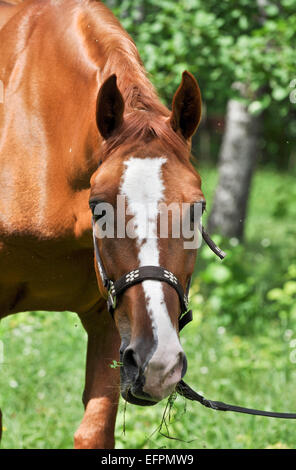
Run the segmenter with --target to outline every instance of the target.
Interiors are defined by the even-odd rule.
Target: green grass
[[[76,315],[72,313],[29,312],[8,317],[0,323],[0,337],[4,345],[4,363],[0,365],[1,408],[4,414],[2,448],[72,448],[74,433],[83,415],[81,396],[83,391],[86,336]],[[213,312],[206,296],[212,285],[204,285],[197,280],[208,260],[201,256],[197,262],[196,279],[191,297],[195,315],[194,320],[181,334],[181,340],[188,359],[187,383],[208,398],[246,406],[278,411],[296,411],[295,387],[296,383],[296,315],[285,315],[285,306],[279,316],[271,304],[270,318],[266,313],[269,307],[262,297],[262,310],[258,311],[255,322],[252,316],[247,317],[247,327],[237,327],[235,320],[239,315],[248,315],[249,309],[240,311],[240,304],[229,303],[229,310],[230,322],[225,320],[225,312]],[[157,432],[166,406],[165,401],[151,408],[141,408],[120,402],[116,430],[117,448],[208,448],[212,449],[295,448],[295,423],[291,420],[280,420],[213,411],[178,397],[162,430],[162,434],[169,434],[172,440]],[[288,265],[295,261],[290,247],[294,246],[295,230],[290,191],[294,183],[293,176],[258,170],[254,180],[250,203],[244,256],[248,258],[244,270],[249,269],[248,276],[256,275],[261,295],[283,282]],[[210,202],[216,181],[216,172],[205,167],[202,171],[204,192]]]

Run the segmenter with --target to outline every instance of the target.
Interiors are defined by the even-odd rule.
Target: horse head
[[[125,278],[130,282],[139,276],[139,269],[149,266],[161,268],[170,282],[165,282],[165,278],[145,277],[125,288],[113,306],[114,318],[121,337],[120,357],[121,361],[121,393],[127,401],[141,405],[151,405],[170,395],[186,372],[186,357],[179,340],[180,294],[173,284],[178,282],[179,290],[187,293],[195,262],[198,247],[193,243],[196,231],[196,208],[204,208],[205,201],[201,188],[201,178],[190,163],[191,139],[199,124],[201,113],[201,96],[197,82],[190,73],[184,71],[181,83],[173,99],[171,113],[161,113],[145,108],[127,109],[115,75],[110,76],[101,86],[97,101],[97,126],[103,140],[100,151],[100,166],[91,179],[90,205],[93,212],[95,249],[100,262],[96,263],[97,281],[102,294],[106,299],[108,295],[104,276],[112,283]],[[165,208],[174,208],[166,212],[167,230],[165,236],[161,236],[161,217],[165,212]],[[184,225],[185,218],[193,230],[186,238],[182,230],[173,233],[175,229]],[[187,241],[193,242],[186,248]]]

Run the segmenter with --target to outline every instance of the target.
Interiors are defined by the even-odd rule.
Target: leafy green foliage
[[[269,0],[265,9],[260,9],[256,1],[252,2],[245,0],[216,2],[216,0],[181,0],[177,2],[170,1],[142,0],[111,0],[106,2],[113,10],[136,43],[146,68],[164,101],[170,105],[173,94],[180,83],[181,73],[187,68],[198,78],[208,116],[224,113],[227,100],[231,97],[242,99],[241,94],[234,83],[241,82],[247,85],[247,92],[244,98],[249,107],[250,112],[256,114],[265,112],[264,140],[262,144],[262,151],[272,160],[284,165],[295,145],[296,132],[295,119],[295,105],[292,94],[296,92],[296,74],[295,70],[296,56],[296,20],[295,3],[290,0],[279,1]]]
[[[296,320],[296,264],[289,264],[287,272],[284,276],[284,280],[283,284],[279,287],[274,288],[270,290],[267,294],[267,299],[274,303],[274,308],[278,313],[281,318],[290,323]]]
[[[140,0],[136,1],[112,1],[114,11],[121,20],[124,27],[128,30],[135,40],[143,58],[145,65],[154,78],[158,89],[164,97],[170,99],[180,79],[180,74],[184,68],[189,68],[200,79],[205,99],[208,100],[215,99],[215,103],[224,102],[231,90],[232,83],[236,80],[249,83],[254,94],[261,86],[268,88],[269,96],[278,101],[284,100],[289,95],[289,81],[294,78],[296,53],[292,43],[296,38],[296,17],[295,10],[289,1],[281,2],[281,6],[271,2],[262,11],[258,8],[257,3],[240,0],[234,3],[230,0],[222,2],[198,0],[182,0],[177,2],[148,0],[144,2]],[[264,94],[260,104],[265,109],[270,103]]]
[[[119,362],[115,360],[114,359],[110,365],[110,368],[117,369],[115,368],[119,368],[124,364],[121,362]]]
[[[241,245],[237,239],[226,240],[219,236],[213,237],[216,242],[228,254],[222,262],[204,245],[199,254],[195,281],[193,287],[198,294],[195,301],[196,308],[203,310],[205,317],[214,316],[221,325],[230,329],[235,333],[242,335],[256,334],[265,327],[266,321],[279,323],[282,328],[289,328],[290,323],[294,321],[295,307],[294,279],[296,258],[295,247],[296,228],[295,221],[295,193],[294,178],[271,172],[258,172],[255,176],[255,180],[251,196],[247,226],[246,241]]]

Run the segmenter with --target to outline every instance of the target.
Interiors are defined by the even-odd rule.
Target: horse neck
[[[57,55],[48,62],[46,55],[38,54],[44,59],[43,67],[51,77],[53,60],[56,68],[55,77],[63,77],[64,84],[54,92],[62,95],[57,95],[55,101],[60,108],[66,109],[67,113],[56,126],[56,107],[53,108],[52,122],[57,134],[53,140],[63,147],[63,152],[57,150],[55,158],[62,158],[66,170],[65,177],[73,180],[73,186],[87,187],[92,173],[96,169],[98,162],[97,155],[101,140],[96,125],[95,114],[96,100],[99,88],[106,78],[115,73],[117,77],[117,82],[125,102],[125,112],[129,114],[136,110],[145,110],[160,115],[168,116],[168,110],[160,101],[153,86],[147,77],[136,47],[132,40],[109,9],[102,3],[83,1],[72,0],[71,14],[66,17],[62,3],[56,7],[58,12],[50,17],[51,24],[50,30],[53,38],[58,38],[56,46]],[[45,12],[44,21],[49,17],[49,12]]]

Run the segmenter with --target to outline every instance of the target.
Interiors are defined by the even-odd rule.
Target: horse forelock
[[[159,144],[160,153],[165,154],[169,157],[172,154],[176,155],[178,159],[188,167],[191,167],[190,159],[192,158],[189,147],[182,137],[177,134],[171,127],[168,121],[168,116],[160,115],[147,111],[141,111],[136,110],[127,114],[121,128],[102,145],[100,159],[103,161],[111,154],[122,146],[126,146],[130,148],[135,148],[145,146],[154,141]]]

